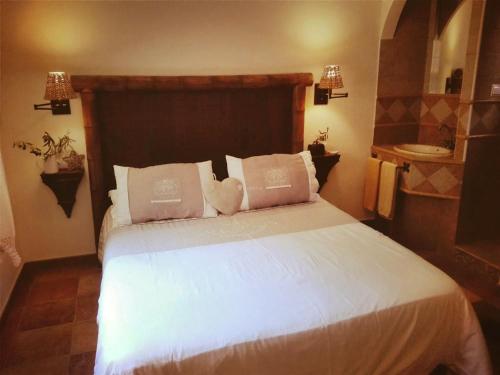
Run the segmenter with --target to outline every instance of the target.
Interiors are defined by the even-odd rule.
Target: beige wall
[[[71,220],[66,219],[62,210],[56,205],[54,195],[40,182],[40,170],[32,156],[9,147],[12,141],[18,139],[37,141],[45,129],[55,136],[62,136],[68,129],[77,141],[76,147],[81,153],[85,151],[80,100],[72,100],[72,116],[53,116],[47,111],[33,111],[33,103],[43,102],[44,80],[48,71],[63,70],[72,74],[185,75],[312,72],[318,81],[324,64],[336,63],[341,65],[349,98],[336,100],[327,106],[312,106],[312,89],[307,94],[306,127],[306,144],[312,141],[319,128],[330,126],[331,137],[329,147],[342,152],[341,163],[337,166],[324,190],[324,196],[359,219],[365,216],[361,206],[364,166],[372,142],[380,28],[380,1],[340,1],[325,3],[269,3],[263,2],[249,3],[85,2],[45,3],[5,2],[2,17],[2,68],[3,82],[2,145],[11,192],[19,247],[28,260],[68,256],[94,252],[89,186],[87,177],[81,184]]]

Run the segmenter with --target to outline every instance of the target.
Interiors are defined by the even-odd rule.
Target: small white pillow
[[[207,202],[204,191],[206,185],[213,180],[212,165],[211,161],[196,163],[186,163],[168,164],[144,168],[131,168],[114,165],[115,176],[117,188],[108,192],[113,203],[111,210],[114,225],[126,225],[156,220],[207,217],[217,217],[217,210]]]

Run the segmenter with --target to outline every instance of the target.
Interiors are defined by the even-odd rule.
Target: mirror
[[[440,94],[460,94],[463,72],[465,65],[473,0],[452,1],[448,0],[438,0],[437,5],[437,19],[436,36],[433,42],[432,49],[432,57],[429,78],[429,93]]]

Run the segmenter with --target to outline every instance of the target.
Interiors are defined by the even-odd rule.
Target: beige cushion
[[[255,209],[317,200],[318,181],[315,176],[316,171],[309,150],[296,154],[278,154],[257,156],[241,159],[226,155],[227,166],[229,176],[239,179],[242,183],[244,192],[240,210]]]
[[[232,178],[225,178],[222,182],[214,180],[206,186],[205,191],[206,196],[209,203],[220,212],[227,215],[232,215],[239,211],[243,197],[243,188],[242,184],[238,179]]]
[[[114,224],[121,225],[140,223],[157,220],[191,218],[212,217],[217,216],[217,212],[206,200],[202,187],[213,179],[211,161],[200,163],[185,163],[167,164],[144,168],[134,168],[114,166],[115,177],[117,186],[116,192],[111,195],[113,206],[111,212]]]

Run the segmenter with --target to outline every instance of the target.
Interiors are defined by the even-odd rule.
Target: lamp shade
[[[77,97],[71,85],[70,77],[64,72],[49,72],[47,77],[46,88],[44,99],[49,100],[58,100],[56,101],[72,99]]]
[[[319,84],[319,88],[324,89],[338,89],[344,87],[342,78],[340,73],[340,69],[339,65],[325,65],[322,76]]]

